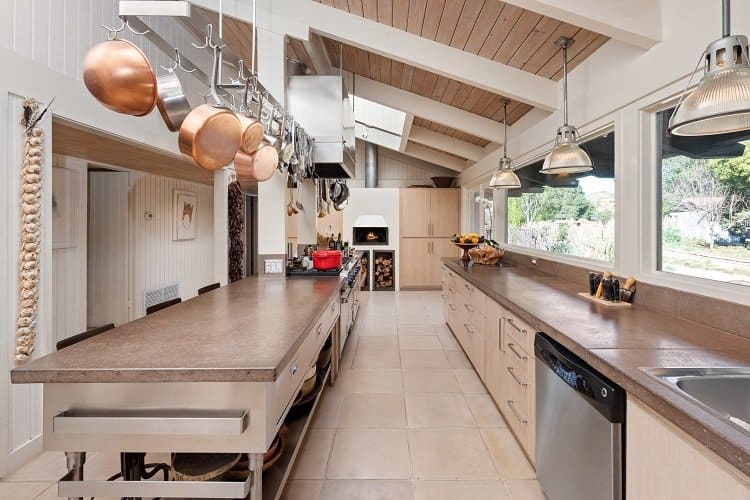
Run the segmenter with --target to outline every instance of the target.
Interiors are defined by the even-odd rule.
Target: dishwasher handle
[[[624,423],[625,417],[625,391],[607,378],[596,371],[583,360],[545,334],[537,333],[535,339],[535,355],[538,361],[544,365],[582,397],[603,416],[613,423]]]

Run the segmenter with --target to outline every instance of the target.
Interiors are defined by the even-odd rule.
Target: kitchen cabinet
[[[402,288],[439,288],[441,284],[441,263],[443,258],[458,256],[457,248],[449,242],[449,237],[458,231],[459,224],[460,190],[452,189],[405,188],[400,191],[400,232],[401,238],[400,273],[400,283]],[[423,273],[424,267],[420,260],[427,260],[427,272]],[[421,253],[416,252],[417,247],[422,249]]]
[[[661,500],[665,499],[700,500],[709,498],[741,500],[750,500],[750,482],[735,469],[707,448],[635,399],[629,396],[627,403],[626,456],[626,500]]]

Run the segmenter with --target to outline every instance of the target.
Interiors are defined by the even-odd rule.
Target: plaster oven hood
[[[354,221],[353,227],[389,227],[385,220],[381,215],[361,215]]]
[[[344,97],[342,76],[290,76],[288,84],[287,95],[290,113],[314,139],[313,159],[317,176],[321,178],[353,178],[354,169],[354,122],[350,101]]]

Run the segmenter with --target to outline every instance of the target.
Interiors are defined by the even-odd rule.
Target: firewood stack
[[[376,255],[374,261],[374,266],[375,288],[391,288],[394,286],[393,257],[391,254],[383,255]]]

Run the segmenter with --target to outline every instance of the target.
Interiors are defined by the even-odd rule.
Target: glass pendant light
[[[750,59],[748,55],[748,37],[730,34],[730,0],[723,0],[723,37],[709,45],[701,57],[705,59],[705,73],[699,85],[686,97],[686,91],[681,95],[680,100],[671,117],[668,129],[673,135],[696,136],[728,133],[750,129]]]
[[[560,37],[555,44],[562,48],[563,58],[563,110],[564,124],[558,129],[554,147],[545,159],[540,172],[546,174],[566,174],[587,172],[594,168],[589,156],[578,144],[578,132],[576,128],[568,124],[567,87],[567,50],[575,40],[567,37]]]
[[[493,175],[489,184],[489,188],[502,189],[517,189],[521,187],[521,182],[519,178],[512,169],[512,161],[507,155],[507,105],[509,100],[505,98],[501,100],[504,110],[504,116],[503,120],[504,126],[503,156],[500,161],[499,166]]]

